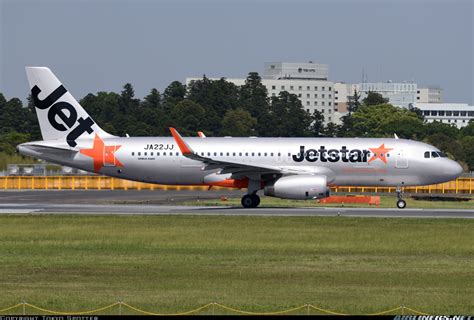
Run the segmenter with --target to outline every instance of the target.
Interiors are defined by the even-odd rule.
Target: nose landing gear
[[[244,208],[253,208],[257,207],[260,203],[260,197],[256,194],[247,194],[241,198],[241,203]]]
[[[401,187],[397,187],[396,191],[397,193],[397,197],[398,199],[396,204],[399,209],[404,209],[406,206],[406,202],[402,199],[403,193]]]

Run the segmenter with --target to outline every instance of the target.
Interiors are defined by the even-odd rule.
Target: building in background
[[[427,122],[439,121],[454,124],[459,128],[466,126],[470,120],[474,118],[474,106],[460,103],[443,103],[443,89],[437,86],[418,87],[417,83],[399,82],[364,82],[356,84],[328,81],[329,65],[310,62],[306,63],[272,62],[265,63],[262,78],[262,83],[267,89],[269,97],[278,96],[280,92],[285,91],[297,95],[306,111],[313,113],[316,109],[324,115],[326,125],[330,122],[341,125],[341,118],[347,114],[350,101],[356,90],[360,95],[360,103],[371,92],[376,92],[387,98],[389,103],[395,106],[406,108],[414,106],[422,110]],[[239,86],[245,85],[246,78],[226,78],[227,81]],[[186,86],[191,82],[202,78],[186,78]],[[215,81],[219,78],[210,78]]]
[[[382,95],[383,97],[388,99],[390,104],[404,108],[408,108],[412,104],[416,103],[417,91],[418,91],[416,83],[396,83],[389,81],[385,82],[369,83],[364,82],[357,85],[357,88],[361,95],[361,99],[365,98],[369,92],[376,92]]]
[[[416,102],[419,103],[442,103],[443,101],[443,90],[438,86],[428,86],[426,87],[420,87],[417,89]]]
[[[305,63],[271,62],[265,63],[264,72],[262,78],[262,83],[267,89],[269,96],[278,96],[281,91],[285,91],[297,95],[306,111],[312,113],[316,110],[320,111],[324,115],[326,123],[339,121],[339,115],[334,116],[334,97],[333,82],[328,80],[328,75],[329,69],[328,65],[310,62]],[[238,78],[226,78],[226,81],[231,82],[238,86],[244,85],[246,79]],[[187,86],[191,81],[200,80],[202,78],[187,78],[186,81]],[[215,77],[210,79],[216,80]]]
[[[413,106],[421,110],[426,122],[432,122],[437,121],[449,124],[453,124],[460,128],[467,126],[470,120],[474,119],[474,107],[467,104],[461,103],[417,103]]]

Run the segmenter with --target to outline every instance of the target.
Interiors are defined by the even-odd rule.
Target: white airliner
[[[27,67],[26,71],[39,122],[43,140],[21,144],[17,147],[20,153],[55,163],[118,178],[157,184],[220,186],[238,188],[247,188],[247,194],[242,197],[242,205],[247,208],[259,206],[260,199],[257,194],[261,189],[265,195],[288,199],[315,199],[329,197],[329,186],[397,186],[398,197],[397,206],[403,209],[407,204],[402,198],[402,187],[407,186],[435,184],[456,179],[463,171],[457,162],[449,159],[435,147],[424,143],[409,140],[385,138],[259,138],[255,137],[239,138],[226,137],[216,138],[199,133],[199,137],[183,137],[173,128],[169,128],[173,137],[117,137],[106,132],[98,126],[49,69],[45,67]]]

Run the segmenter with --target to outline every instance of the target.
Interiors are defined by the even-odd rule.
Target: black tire
[[[260,203],[260,197],[256,194],[251,195],[253,196],[255,203],[254,207],[258,207]]]
[[[404,209],[406,206],[406,202],[403,200],[401,199],[397,201],[397,207],[400,209]]]
[[[255,203],[255,199],[254,199],[253,195],[246,194],[248,195],[244,195],[241,200],[241,203],[244,208],[253,208]]]

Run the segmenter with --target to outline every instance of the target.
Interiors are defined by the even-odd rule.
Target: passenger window
[[[132,156],[136,155],[134,154],[136,153],[132,152]]]
[[[160,152],[157,152],[157,156],[160,156]]]
[[[154,154],[154,152],[152,152],[151,151],[150,156],[153,156]]]
[[[141,152],[138,152],[138,156],[141,156]]]
[[[163,152],[163,156],[166,156],[166,152]]]
[[[439,156],[437,152],[433,151],[432,150],[431,155],[433,158],[438,158]]]
[[[424,158],[430,158],[430,152],[428,151],[427,150],[424,154]]]

